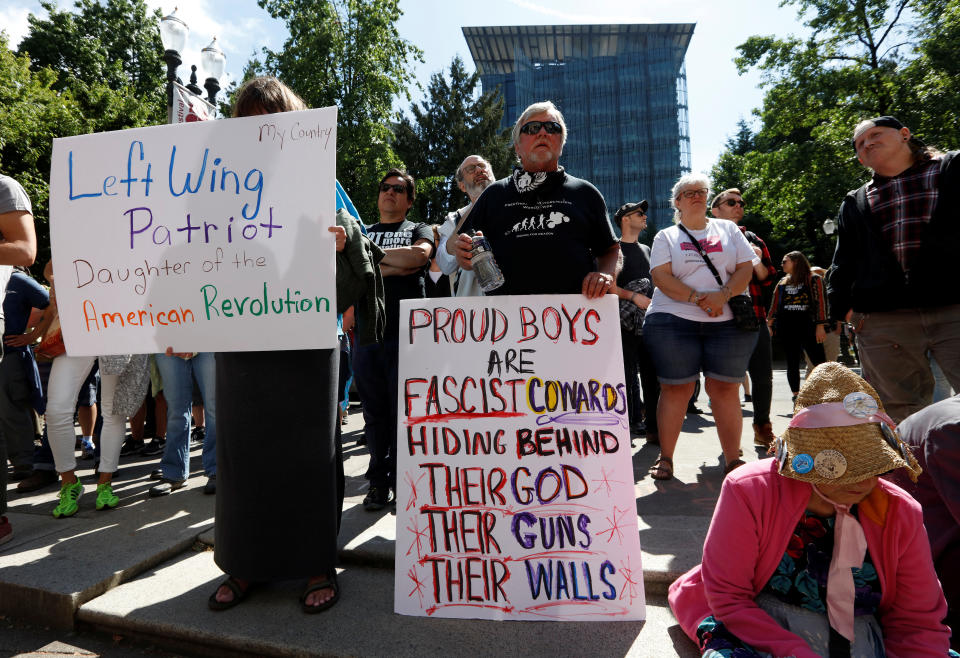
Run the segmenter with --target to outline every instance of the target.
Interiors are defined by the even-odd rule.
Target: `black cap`
[[[856,151],[856,141],[857,137],[870,128],[875,127],[887,127],[899,130],[905,127],[899,120],[892,116],[888,115],[884,115],[861,122],[864,126],[861,130],[854,133],[851,143]],[[915,137],[910,137],[918,142],[922,145]],[[871,125],[865,125],[869,123]]]
[[[647,200],[643,200],[639,202],[629,202],[621,206],[616,212],[614,218],[618,228],[621,224],[622,218],[626,215],[635,212],[639,210],[645,214],[649,205]]]

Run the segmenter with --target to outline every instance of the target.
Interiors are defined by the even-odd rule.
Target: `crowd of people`
[[[162,406],[166,440],[151,496],[181,489],[189,474],[190,429],[201,407],[206,426],[202,460],[209,493],[217,493],[215,560],[228,576],[209,598],[210,609],[225,610],[241,602],[258,582],[291,578],[308,579],[300,604],[307,613],[328,609],[340,598],[334,562],[345,486],[339,420],[351,377],[360,396],[369,461],[364,510],[379,511],[396,501],[399,301],[430,296],[565,294],[618,297],[629,431],[660,447],[650,475],[658,482],[673,479],[675,448],[702,374],[725,464],[725,481],[704,548],[703,563],[672,585],[670,602],[682,626],[706,656],[825,655],[947,655],[951,635],[943,620],[959,609],[957,576],[943,573],[960,550],[958,397],[932,406],[935,365],[955,390],[960,390],[960,295],[945,285],[950,250],[960,231],[956,157],[925,146],[892,116],[877,117],[855,126],[851,145],[873,179],[841,201],[836,252],[829,271],[817,270],[798,250],[784,254],[779,273],[765,241],[742,225],[746,203],[740,188],[715,191],[704,174],[683,174],[669,192],[675,222],[643,245],[649,201],[627,202],[610,218],[601,192],[559,165],[568,131],[560,109],[546,100],[527,107],[512,129],[518,165],[499,179],[484,156],[470,153],[452,175],[469,202],[435,228],[407,217],[416,197],[415,179],[400,168],[384,172],[376,190],[379,218],[363,224],[345,208],[336,213],[337,291],[342,349],[192,354],[168,350],[152,355],[74,357],[53,349],[45,383],[33,356],[56,336],[55,296],[20,272],[9,277],[0,402],[0,454],[30,486],[59,472],[61,486],[53,517],[75,515],[84,489],[76,476],[74,411],[96,406],[100,431],[81,420],[81,457],[89,450],[98,456],[96,509],[111,509],[120,502],[111,487],[129,418],[135,419],[149,387]],[[0,176],[0,264],[29,266],[36,251],[29,200],[15,181]],[[253,78],[236,95],[234,117],[306,109],[295,93],[273,78]],[[263,478],[262,441],[275,427],[262,409],[277,406],[289,412],[286,472],[266,497],[254,483]],[[787,427],[774,428],[770,415],[773,371],[771,337],[783,347],[795,412]],[[773,456],[747,465],[742,458],[740,388],[749,372],[754,442]],[[857,344],[863,378],[827,356],[828,336],[849,329]],[[502,278],[487,287],[478,263],[492,252]],[[33,453],[34,413],[46,413],[47,436]],[[6,512],[6,468],[0,470],[0,515]],[[882,477],[904,469],[906,491]],[[12,535],[11,523],[1,515],[0,543]],[[800,357],[806,354],[808,379],[800,381]]]

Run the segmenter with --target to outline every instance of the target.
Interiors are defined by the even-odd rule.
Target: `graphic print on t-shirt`
[[[371,232],[367,235],[372,241],[383,249],[410,246],[413,244],[413,230],[400,230],[396,231]]]
[[[719,236],[710,236],[698,241],[704,253],[718,253],[722,252],[722,244]],[[696,246],[688,240],[681,243],[680,247],[682,251],[697,251]]]
[[[560,212],[553,211],[548,213],[542,213],[527,217],[515,224],[505,232],[505,235],[515,234],[515,235],[536,233],[545,234],[552,234],[549,230],[554,228],[559,224],[570,221],[569,217]]]
[[[788,284],[783,287],[782,309],[785,311],[808,311],[810,307],[810,302],[807,285],[800,285]]]

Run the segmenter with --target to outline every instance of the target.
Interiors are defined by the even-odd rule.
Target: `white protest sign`
[[[397,515],[395,609],[398,613],[441,617],[534,620],[641,620],[646,615],[617,304],[614,295],[591,301],[580,295],[544,295],[402,300],[400,317]]]
[[[232,351],[323,348],[336,347],[334,236],[327,229],[335,223],[336,107],[298,112],[161,126],[63,138],[54,141],[50,193],[51,241],[59,314],[68,355],[159,352],[172,345],[177,351]]]

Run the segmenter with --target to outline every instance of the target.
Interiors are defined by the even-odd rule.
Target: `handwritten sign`
[[[463,618],[546,620],[639,620],[646,616],[616,297],[591,301],[580,295],[548,295],[409,300],[401,302],[395,611],[405,614]]]
[[[334,236],[326,230],[335,223],[336,107],[315,110],[144,128],[58,139],[54,141],[50,195],[51,242],[60,319],[69,355],[158,352],[171,345],[179,351],[236,351],[336,347]]]

